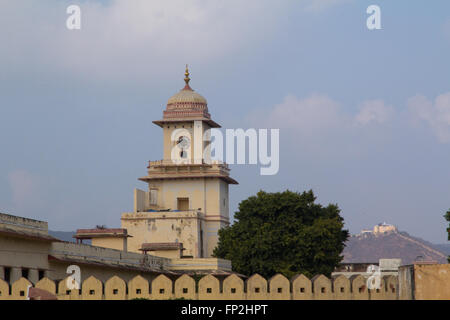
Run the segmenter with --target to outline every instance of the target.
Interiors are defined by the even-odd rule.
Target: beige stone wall
[[[16,216],[0,213],[0,228],[7,228],[20,231],[32,232],[44,235],[48,235],[48,224],[47,222]]]
[[[111,237],[102,237],[100,238],[92,238],[91,242],[93,247],[94,246],[95,246],[114,249],[116,250],[120,250],[127,251],[127,239],[125,238]]]
[[[49,242],[39,241],[34,241],[27,239],[22,239],[15,237],[9,237],[0,235],[0,265],[4,265],[2,262],[8,262],[8,266],[15,267],[15,266],[19,267],[39,269],[48,269],[48,253],[51,245]]]
[[[413,289],[412,291],[414,280],[414,266],[412,265],[407,265],[405,266],[401,266],[399,269],[398,275],[399,285],[399,299],[402,300],[412,300],[414,299],[413,294]]]
[[[22,271],[27,272],[29,280],[35,283],[39,280],[38,276],[40,271],[46,273],[49,271],[48,255],[51,245],[51,243],[44,241],[35,241],[28,239],[23,239],[15,237],[11,237],[0,235],[0,279],[4,279],[5,275],[5,268],[9,268],[10,272],[10,281],[13,282],[22,277]]]
[[[81,280],[83,281],[92,276],[104,282],[116,275],[126,281],[130,280],[137,275],[141,274],[150,281],[158,274],[157,272],[169,264],[170,259],[140,254],[105,248],[65,242],[54,242],[51,249],[48,252],[59,260],[48,260],[49,271],[45,275],[51,279],[58,280],[67,278],[66,270],[69,265],[78,265],[81,270]],[[143,265],[155,269],[155,273],[145,272],[139,271]],[[88,261],[83,257],[89,257]]]
[[[215,258],[202,258],[200,259],[172,259],[166,266],[166,270],[177,271],[186,271],[207,270],[215,270],[230,271],[232,270],[231,261],[223,259]]]
[[[218,179],[175,179],[149,183],[149,190],[158,189],[158,202],[156,206],[148,206],[148,193],[140,190],[135,190],[135,210],[145,208],[145,210],[154,209],[166,209],[177,210],[177,198],[189,198],[189,211],[173,212],[144,212],[122,213],[121,227],[126,229],[132,237],[128,239],[128,251],[138,252],[143,243],[173,242],[178,241],[185,247],[184,255],[192,256],[196,258],[205,257],[211,257],[218,240],[218,230],[229,224],[228,205],[228,184]],[[104,240],[103,246],[112,248],[113,244],[109,243],[109,240]]]
[[[157,273],[142,272],[138,270],[128,269],[122,269],[78,263],[64,262],[51,262],[50,265],[51,270],[48,273],[48,277],[51,279],[55,279],[56,281],[67,278],[68,274],[66,273],[68,266],[75,264],[79,266],[81,270],[81,282],[92,276],[104,282],[110,278],[117,275],[124,280],[128,281],[135,277],[135,276],[140,275],[148,280],[151,280],[159,274]]]
[[[416,264],[414,267],[414,298],[417,300],[450,300],[450,264],[421,265]]]
[[[194,140],[193,121],[187,121],[185,122],[180,122],[172,124],[167,124],[163,126],[163,149],[164,159],[171,159],[171,155],[172,147],[175,147],[176,142],[172,141],[172,134],[175,130],[180,129],[184,130],[190,134],[187,135],[190,139],[190,146],[188,151],[192,160],[194,156],[194,148],[193,144],[196,142]],[[184,135],[186,134],[181,134]]]
[[[162,274],[150,280],[139,275],[127,280],[115,275],[105,280],[101,280],[93,276],[83,280],[81,290],[67,290],[66,279],[59,281],[53,281],[45,278],[38,282],[35,286],[55,294],[61,300],[123,300],[139,298],[154,299],[175,299],[179,298],[199,300],[206,300],[210,299],[223,300],[231,299],[238,300],[251,300],[260,299],[279,300],[295,300],[299,299],[314,300],[334,300],[371,299],[394,300],[398,299],[398,295],[386,290],[391,284],[396,286],[397,280],[395,276],[388,279],[383,279],[386,283],[379,292],[375,293],[371,290],[359,291],[365,280],[362,276],[349,279],[341,276],[332,279],[319,275],[310,279],[302,275],[295,276],[290,280],[281,275],[276,275],[268,281],[261,276],[256,274],[244,281],[234,274],[220,280],[212,275],[205,276],[197,280],[185,274],[173,280]],[[33,284],[26,279],[22,278],[10,285],[0,279],[0,300],[11,300],[26,299],[28,287]]]
[[[132,237],[128,238],[128,250],[131,252],[141,252],[142,243],[149,243],[176,242],[183,243],[184,251],[184,255],[190,255],[197,258],[201,256],[201,247],[199,234],[203,224],[203,214],[196,212],[190,212],[184,211],[182,212],[156,212],[126,213],[122,214],[122,228],[126,228],[128,232]]]

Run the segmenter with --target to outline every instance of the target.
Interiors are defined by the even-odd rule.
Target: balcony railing
[[[205,161],[205,159],[182,159],[178,160],[166,159],[162,159],[164,160],[149,161],[149,167],[152,166],[160,166],[169,165],[173,166],[182,165],[209,165],[218,166],[227,170],[229,170],[229,167],[227,163],[217,160]]]

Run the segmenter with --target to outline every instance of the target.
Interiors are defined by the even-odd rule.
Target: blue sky
[[[450,206],[450,62],[450,3],[446,1],[317,0],[291,1],[248,0],[98,1],[2,0],[0,4],[0,36],[0,211],[48,221],[52,230],[70,230],[102,224],[119,227],[121,212],[132,210],[132,192],[135,187],[146,188],[137,178],[146,174],[146,161],[162,158],[161,129],[150,122],[160,118],[168,98],[183,86],[184,65],[189,62],[193,88],[207,98],[211,115],[225,128],[280,128],[280,172],[274,176],[259,176],[259,167],[232,165],[232,174],[241,184],[231,187],[230,204],[234,212],[239,202],[260,189],[270,191],[314,189],[321,204],[337,203],[351,232],[385,221],[424,239],[441,243],[446,241],[444,213]],[[67,31],[65,9],[70,4],[79,4],[82,11],[82,28],[78,31]],[[368,31],[366,8],[372,4],[380,5],[382,30]]]

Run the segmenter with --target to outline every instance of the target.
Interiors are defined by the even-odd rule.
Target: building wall
[[[414,288],[413,290],[414,280],[414,266],[412,265],[408,265],[406,266],[401,266],[399,269],[398,275],[399,283],[399,299],[402,300],[413,300],[414,298],[413,294]]]
[[[203,222],[203,215],[196,212],[143,212],[141,213],[126,213],[122,214],[121,227],[126,228],[129,235],[132,236],[128,240],[128,250],[131,252],[141,252],[142,243],[151,243],[174,242],[183,243],[184,251],[184,255],[190,255],[194,257],[200,257],[202,251],[201,248],[199,233],[202,228]]]
[[[123,238],[115,237],[104,237],[100,238],[92,238],[91,240],[92,246],[96,246],[118,250],[122,250],[127,251],[127,239],[122,237]]]
[[[36,233],[44,235],[48,235],[48,224],[47,222],[30,219],[22,217],[16,216],[0,213],[0,228],[8,228],[16,230]]]
[[[182,133],[181,135],[189,136],[190,140],[190,146],[188,150],[190,154],[191,159],[193,159],[194,153],[194,148],[193,144],[195,143],[194,138],[194,132],[193,125],[194,125],[193,121],[185,121],[187,122],[182,122],[170,124],[165,124],[163,127],[163,151],[164,159],[168,160],[171,159],[172,146],[173,147],[176,145],[176,141],[172,141],[172,135],[175,130],[177,130],[181,133],[180,129],[185,131],[189,133],[189,134]]]
[[[158,189],[158,205],[153,209],[172,209],[168,212],[135,212],[122,214],[122,228],[126,228],[128,232],[132,237],[128,239],[128,250],[138,253],[143,243],[176,242],[183,243],[185,250],[183,255],[190,255],[196,258],[205,257],[211,257],[218,240],[218,230],[229,225],[229,215],[228,184],[220,179],[177,179],[149,183],[149,190],[153,188]],[[189,208],[191,212],[184,212],[172,211],[177,209],[177,198],[189,198]],[[148,192],[135,191],[135,209],[140,208],[146,203],[143,198],[148,196]],[[104,245],[108,247],[114,247],[106,241]]]
[[[51,246],[50,242],[39,241],[5,236],[0,234],[0,265],[7,265],[13,267],[48,269],[48,253]]]
[[[138,298],[155,299],[168,299],[181,298],[198,300],[205,299],[225,300],[229,299],[244,300],[266,300],[279,299],[286,300],[301,299],[314,300],[371,299],[398,300],[397,296],[383,290],[375,294],[366,288],[361,292],[361,282],[365,280],[357,277],[357,283],[346,283],[343,278],[333,280],[321,275],[310,279],[302,275],[294,277],[291,281],[281,275],[274,276],[269,281],[258,275],[254,275],[245,281],[233,274],[221,280],[211,275],[205,276],[197,280],[185,274],[173,280],[162,274],[150,280],[138,275],[129,280],[116,276],[102,281],[92,276],[82,281],[81,293],[77,290],[68,291],[66,285],[66,279],[56,282],[46,279],[42,280],[34,286],[56,294],[58,299],[63,300],[73,299],[78,300],[109,300],[113,299],[122,300]],[[25,293],[29,284],[28,280],[22,278],[11,285],[12,295],[8,294],[11,287],[0,279],[0,300],[13,300],[26,299],[26,295],[21,296],[19,292]],[[344,291],[333,289],[345,287]]]
[[[414,267],[414,298],[417,300],[450,300],[450,264],[445,264],[423,265],[416,264]]]
[[[0,235],[0,279],[5,279],[8,269],[9,271],[11,283],[22,277],[22,271],[28,273],[28,277],[31,281],[36,282],[39,280],[39,273],[47,274],[50,268],[48,261],[48,254],[51,246],[50,242],[39,241],[6,236]]]
[[[76,265],[80,267],[81,273],[81,281],[83,281],[90,277],[94,277],[100,281],[105,282],[113,276],[117,276],[126,281],[132,280],[135,276],[139,275],[143,277],[148,280],[154,279],[159,273],[156,272],[152,273],[148,272],[144,272],[137,270],[113,267],[98,266],[94,265],[70,262],[50,261],[50,271],[48,274],[48,278],[53,280],[57,282],[68,277],[67,268],[71,265]]]
[[[373,229],[373,233],[376,234],[387,232],[392,232],[397,231],[397,228],[395,226],[391,225],[375,225]]]
[[[221,259],[215,258],[204,258],[200,259],[172,259],[167,266],[167,270],[176,271],[186,271],[207,270],[218,270],[227,271],[231,272],[232,268],[230,260]]]

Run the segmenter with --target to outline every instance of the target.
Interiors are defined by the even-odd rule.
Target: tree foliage
[[[288,190],[280,193],[268,193],[261,191],[245,200],[239,204],[239,211],[234,214],[235,222],[232,226],[219,230],[219,241],[213,256],[231,260],[234,271],[248,275],[256,273],[268,278],[277,273],[281,273],[288,277],[301,273],[310,277],[316,274],[324,274],[329,276],[334,269],[343,258],[341,254],[349,235],[348,231],[343,229],[344,223],[337,205],[331,204],[325,207],[315,203],[316,198],[312,190],[302,193],[292,192]]]

